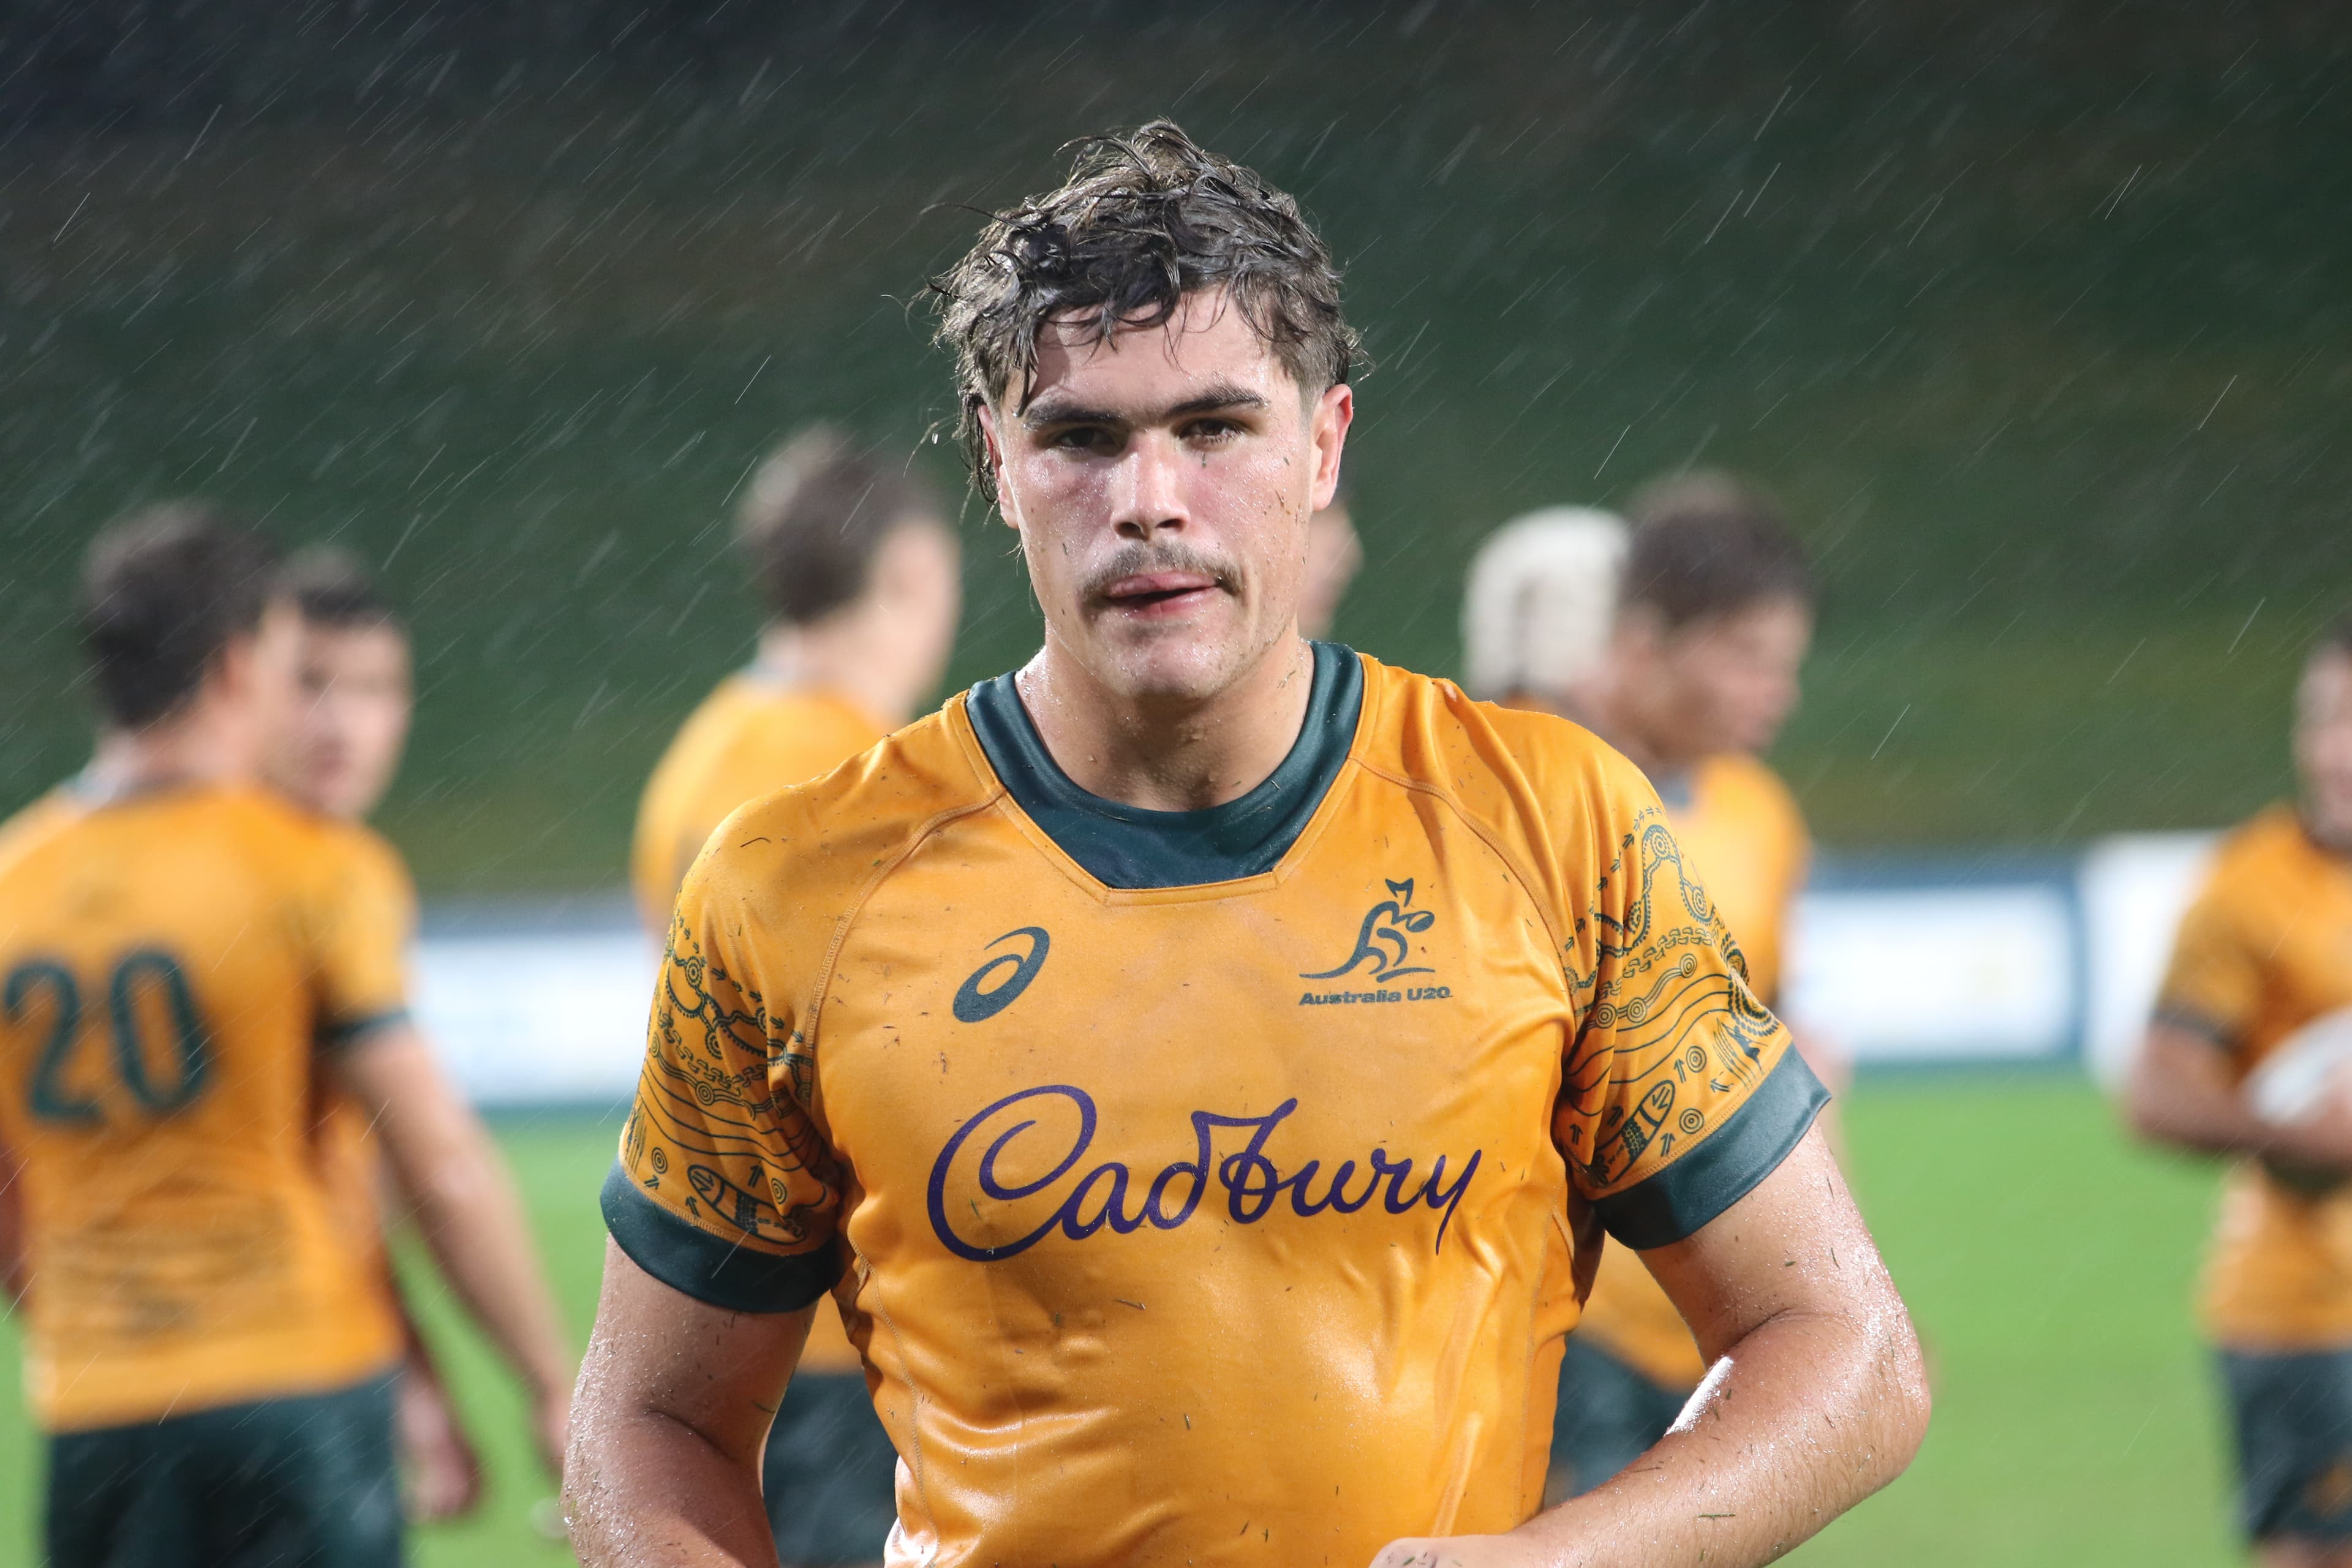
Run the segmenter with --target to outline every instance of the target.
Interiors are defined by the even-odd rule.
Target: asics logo
[[[1003,934],[988,944],[989,951],[1018,939],[1028,939],[1026,951],[1003,952],[983,963],[964,980],[952,999],[952,1013],[959,1021],[969,1024],[982,1022],[1001,1013],[1021,995],[1041,969],[1050,948],[1050,937],[1044,929],[1032,926]]]

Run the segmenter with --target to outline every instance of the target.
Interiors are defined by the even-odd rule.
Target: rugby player
[[[1476,687],[1516,705],[1543,708],[1581,721],[1642,766],[1745,964],[1749,989],[1776,1006],[1787,926],[1810,859],[1809,837],[1793,795],[1759,756],[1794,706],[1812,621],[1811,577],[1800,543],[1764,500],[1722,476],[1695,475],[1654,485],[1635,498],[1632,530],[1605,513],[1555,508],[1499,530],[1474,567],[1465,621]],[[1567,1497],[1601,1485],[1665,1436],[1706,1370],[1690,1330],[1633,1251],[1605,1248],[1591,1299],[1563,1356],[1549,1496]],[[1826,1079],[1843,1077],[1842,1064],[1823,1064],[1817,1037],[1807,1038],[1808,1059]]]
[[[1615,514],[1596,509],[1563,506],[1539,509],[1508,521],[1484,539],[1473,558],[1465,590],[1462,624],[1465,688],[1478,699],[1552,711],[1591,727],[1594,685],[1607,658],[1627,542],[1627,525]]]
[[[1745,983],[1639,771],[1568,722],[1470,703],[1456,689],[1297,635],[1309,515],[1333,495],[1350,418],[1353,352],[1328,253],[1289,198],[1162,123],[1082,143],[1068,183],[998,216],[938,287],[979,480],[1017,534],[1046,631],[1043,650],[821,781],[746,806],[716,833],[680,893],[639,1092],[604,1201],[613,1240],[568,1479],[576,1542],[590,1563],[769,1563],[758,1489],[760,1443],[819,1297],[830,1289],[864,1346],[876,1404],[903,1460],[889,1563],[1527,1564],[1559,1561],[1765,1563],[1899,1471],[1922,1434],[1927,1401],[1907,1316],[1811,1123],[1825,1095]],[[1681,1430],[1609,1488],[1539,1513],[1553,1380],[1603,1226],[1643,1247],[1721,1369]]]
[[[397,772],[413,713],[412,658],[408,634],[362,566],[341,551],[318,547],[299,552],[283,574],[279,591],[298,613],[297,710],[292,729],[273,750],[267,777],[282,793],[319,816],[361,825],[375,811]],[[462,1516],[478,1505],[482,1493],[482,1467],[433,1355],[404,1299],[387,1253],[383,1258],[383,1279],[401,1325],[405,1355],[396,1386],[396,1428],[412,1521],[433,1523]],[[321,1143],[337,1186],[349,1196],[355,1236],[383,1224],[388,1187],[373,1133],[362,1110],[352,1099],[330,1089]],[[387,917],[396,925],[408,925],[405,877],[394,889],[404,904]]]
[[[906,721],[938,686],[951,649],[960,610],[960,545],[929,488],[823,426],[788,440],[758,471],[739,514],[737,541],[770,612],[750,668],[727,678],[687,721],[651,776],[640,807],[632,871],[639,905],[656,941],[666,934],[680,879],[718,823],[746,802],[828,773]],[[821,1311],[767,1441],[763,1489],[780,1559],[787,1565],[873,1564],[895,1518],[896,1451],[873,1410],[860,1359],[835,1310]]]
[[[657,937],[667,932],[678,885],[714,827],[745,802],[830,771],[907,721],[936,689],[952,648],[960,614],[960,547],[940,501],[918,477],[889,465],[829,426],[805,429],[781,446],[757,470],[739,510],[735,543],[768,612],[750,666],[725,678],[688,719],[652,773],[641,800],[632,856],[632,880],[644,920]]]
[[[10,1274],[26,1287],[28,1394],[50,1442],[46,1529],[53,1564],[395,1563],[402,1549],[393,1429],[399,1330],[382,1284],[380,1239],[339,1184],[322,1129],[331,1088],[364,1110],[443,1269],[532,1390],[535,1436],[552,1465],[569,1417],[566,1358],[510,1183],[478,1123],[448,1091],[404,1009],[405,886],[396,858],[364,833],[299,809],[261,780],[269,750],[293,722],[299,619],[275,587],[276,560],[256,534],[207,509],[182,504],[132,516],[102,532],[86,563],[82,626],[104,720],[89,769],[0,829],[0,1138],[17,1170]]]
[[[2243,1091],[2249,1074],[2305,1024],[2352,1006],[2352,616],[2319,639],[2302,670],[2293,724],[2299,799],[2262,812],[2226,838],[2182,922],[2151,1026],[2126,1087],[2127,1113],[2141,1135],[2171,1146],[2232,1158],[2207,1268],[2200,1318],[2215,1353],[2235,1433],[2242,1526],[2264,1568],[2352,1568],[2352,1112],[2339,1092],[2305,1120],[2278,1123],[2256,1116]]]

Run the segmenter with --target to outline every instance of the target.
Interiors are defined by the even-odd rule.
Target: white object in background
[[[1976,885],[1826,889],[1804,894],[1797,911],[1789,1014],[1847,1047],[1857,1062],[1990,1060],[2062,1058],[2074,1043],[2079,998],[2074,915],[2062,883],[1989,880]]]
[[[2220,836],[2211,832],[2118,835],[2096,841],[2083,858],[2078,883],[2088,941],[2088,1005],[2084,1026],[2084,1054],[2093,1079],[2110,1093],[2116,1092],[2139,1051],[2180,920],[2202,881]]]
[[[2249,1078],[2244,1089],[2251,1107],[2261,1119],[2277,1124],[2298,1123],[2320,1110],[2331,1098],[2342,1100],[2352,1087],[2352,1007],[2321,1015],[2278,1044]]]
[[[642,1061],[657,961],[648,938],[632,926],[572,931],[457,932],[425,937],[415,950],[415,1015],[463,1093],[476,1104],[625,1103],[635,1091]]]

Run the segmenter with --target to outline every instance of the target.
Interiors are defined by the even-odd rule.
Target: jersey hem
[[[1593,1208],[1612,1238],[1638,1251],[1682,1241],[1706,1226],[1761,1183],[1797,1146],[1830,1100],[1830,1094],[1791,1046],[1754,1092],[1706,1139],[1663,1170],[1631,1187],[1593,1202]]]
[[[643,1194],[617,1160],[608,1173],[600,1195],[600,1205],[610,1237],[638,1267],[663,1283],[706,1304],[734,1311],[767,1314],[792,1312],[813,1305],[831,1290],[845,1270],[839,1247],[829,1245],[811,1253],[785,1256],[751,1250],[740,1244],[701,1230]]]
[[[303,1399],[347,1392],[396,1375],[403,1363],[397,1344],[339,1364],[315,1367],[302,1373],[287,1373],[279,1381],[248,1378],[210,1385],[179,1384],[167,1401],[154,1398],[155,1388],[169,1385],[153,1374],[142,1373],[138,1398],[58,1400],[34,1393],[28,1398],[37,1428],[46,1436],[79,1435],[130,1427],[151,1427],[167,1420],[283,1400]]]

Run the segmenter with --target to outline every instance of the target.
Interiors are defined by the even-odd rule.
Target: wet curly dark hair
[[[1118,326],[1153,328],[1171,319],[1187,293],[1222,288],[1301,386],[1317,392],[1348,381],[1361,366],[1360,340],[1341,315],[1339,268],[1291,196],[1268,185],[1255,172],[1207,153],[1171,122],[1163,119],[1124,134],[1099,134],[1071,143],[1072,171],[1061,187],[992,216],[969,253],[929,285],[939,320],[935,341],[955,357],[960,406],[958,428],[976,486],[994,499],[977,411],[1033,374],[1037,331],[1049,319],[1074,318],[1097,340]]]

